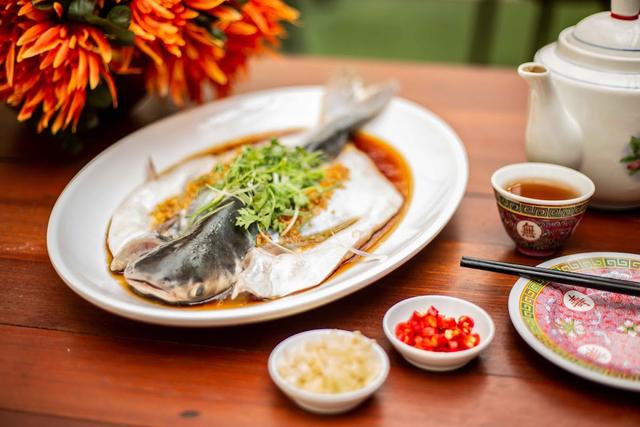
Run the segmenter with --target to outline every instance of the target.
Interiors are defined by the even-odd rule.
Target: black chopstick
[[[629,281],[605,277],[563,271],[531,266],[466,257],[461,257],[460,266],[471,268],[519,276],[531,280],[550,281],[570,285],[580,286],[604,291],[613,292],[629,295],[640,296],[640,282]]]

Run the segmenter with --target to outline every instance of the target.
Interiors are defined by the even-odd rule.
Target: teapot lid
[[[611,0],[611,12],[596,13],[584,19],[577,24],[562,31],[557,42],[543,48],[536,54],[536,59],[560,75],[590,83],[627,89],[640,89],[640,0]]]
[[[640,55],[640,26],[638,22],[640,6],[640,0],[612,0],[611,5],[611,12],[604,12],[595,14],[584,19],[576,25],[572,33],[574,41],[583,45],[585,49],[595,48],[602,53],[628,52]]]

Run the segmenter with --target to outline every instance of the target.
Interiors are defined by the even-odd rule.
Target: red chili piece
[[[479,335],[472,332],[475,323],[471,317],[463,315],[456,322],[455,318],[441,315],[435,307],[431,306],[425,313],[415,311],[409,320],[398,324],[395,331],[397,338],[409,345],[424,350],[440,352],[454,352],[469,349],[478,345],[480,341]]]

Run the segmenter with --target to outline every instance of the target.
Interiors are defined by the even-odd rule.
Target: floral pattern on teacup
[[[571,235],[579,224],[588,205],[589,199],[574,205],[558,206],[541,206],[508,199],[495,190],[496,200],[500,217],[506,231],[516,244],[518,250],[528,255],[541,256],[548,255],[558,250]]]

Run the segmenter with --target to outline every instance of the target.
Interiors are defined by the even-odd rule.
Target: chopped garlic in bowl
[[[330,414],[344,412],[353,408],[373,394],[385,381],[389,371],[389,361],[385,352],[375,341],[364,336],[360,333],[333,329],[324,329],[304,332],[290,337],[279,344],[273,351],[269,359],[268,368],[272,379],[281,390],[303,408],[316,413]]]
[[[341,334],[333,330],[327,334],[301,342],[285,351],[278,366],[278,371],[284,380],[297,387],[307,390],[320,393],[339,393],[356,390],[364,387],[373,379],[380,369],[380,363],[373,349],[374,341],[357,332],[350,334]]]

